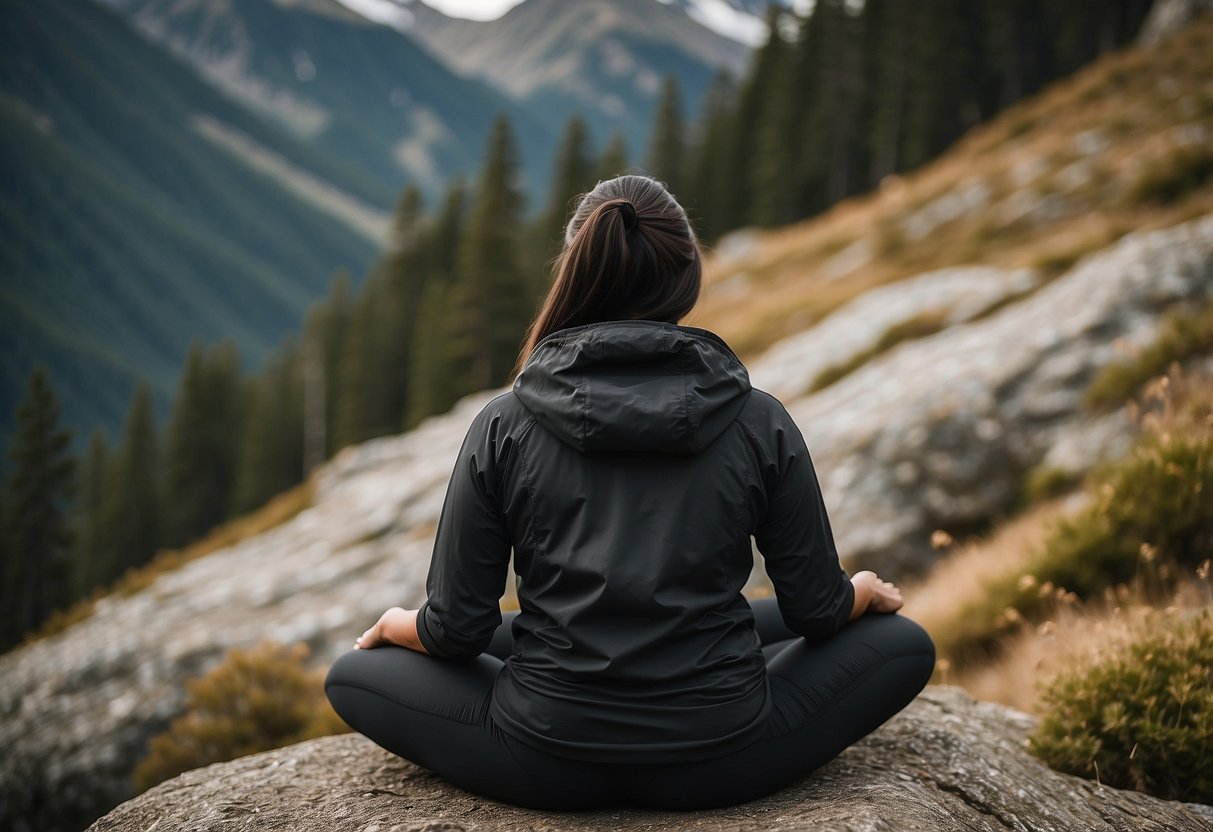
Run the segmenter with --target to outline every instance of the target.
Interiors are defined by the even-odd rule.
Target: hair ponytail
[[[682,207],[661,183],[647,176],[627,175],[603,181],[581,199],[566,228],[565,245],[555,265],[556,278],[528,330],[512,375],[521,371],[535,346],[547,335],[562,329],[605,320],[646,319],[676,323],[693,309],[700,293],[702,265],[698,241]]]

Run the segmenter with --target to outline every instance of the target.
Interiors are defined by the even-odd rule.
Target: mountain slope
[[[408,7],[416,16],[410,31],[439,57],[463,72],[485,79],[537,110],[558,114],[562,120],[573,111],[581,111],[602,142],[615,129],[622,130],[635,157],[644,151],[662,75],[673,74],[681,84],[686,112],[694,114],[713,74],[721,67],[739,76],[748,60],[749,48],[699,24],[680,9],[649,0],[611,0],[607,2],[571,3],[560,0],[527,0],[494,21],[472,21],[447,18],[416,1]]]
[[[48,1],[8,5],[0,40],[0,191],[0,341],[6,357],[0,380],[0,418],[10,419],[33,361],[48,363],[69,425],[109,427],[113,439],[138,376],[150,377],[161,413],[165,410],[191,335],[210,341],[232,336],[250,364],[296,326],[308,304],[323,293],[334,270],[343,266],[362,273],[378,247],[369,230],[342,218],[328,201],[338,195],[384,225],[395,193],[284,135],[221,96],[180,63],[138,35],[118,14],[89,2]],[[332,193],[303,200],[276,175],[253,168],[231,148],[207,136],[205,125],[224,131],[288,170],[326,184]]]
[[[752,355],[783,337],[801,331],[868,289],[930,270],[972,264],[1011,268],[1030,267],[1054,275],[1132,231],[1166,226],[1213,210],[1213,15],[1207,14],[1158,46],[1128,48],[1112,53],[969,132],[939,159],[903,177],[890,176],[878,191],[840,203],[821,216],[769,232],[743,231],[721,240],[706,265],[704,294],[687,322],[716,330],[742,353]]]
[[[273,118],[316,147],[359,166],[364,172],[397,189],[413,182],[435,198],[455,171],[472,172],[479,168],[489,124],[497,113],[506,111],[519,138],[528,182],[538,188],[546,181],[549,154],[556,132],[520,105],[480,81],[459,77],[398,30],[363,17],[335,0],[284,2],[280,0],[107,0],[124,11],[142,31],[188,60],[211,82],[246,105]]]

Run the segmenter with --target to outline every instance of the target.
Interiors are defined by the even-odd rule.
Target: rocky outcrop
[[[1131,435],[1123,415],[1090,418],[1077,406],[1083,388],[1095,371],[1130,345],[1148,342],[1168,305],[1213,296],[1213,216],[1174,228],[1128,237],[1028,295],[991,311],[990,306],[1031,288],[1031,275],[974,270],[967,278],[990,284],[966,290],[952,273],[881,289],[880,311],[860,302],[750,364],[756,385],[776,380],[813,453],[840,549],[849,565],[876,564],[889,573],[923,567],[933,555],[927,538],[934,527],[957,531],[1006,509],[1017,494],[1024,471],[1041,462],[1083,468],[1123,447]],[[429,419],[414,431],[349,447],[321,471],[313,507],[266,533],[187,564],[134,595],[103,599],[92,616],[63,633],[0,657],[0,828],[76,829],[130,795],[129,773],[145,753],[147,740],[184,707],[183,679],[206,671],[230,648],[266,639],[308,642],[318,663],[328,663],[389,605],[419,606],[435,530],[455,454],[472,417],[499,389],[467,397],[449,414]],[[803,363],[841,362],[870,348],[889,325],[927,311],[941,311],[958,323],[937,334],[902,344],[819,392],[805,396]],[[840,333],[852,332],[847,349],[837,349]],[[752,581],[762,581],[760,558]]]
[[[904,830],[956,831],[1007,830],[1204,832],[1213,820],[1213,807],[1186,805],[1119,790],[1051,771],[1028,753],[1024,743],[1033,721],[1023,714],[1001,706],[976,702],[957,688],[931,688],[881,728],[817,772],[768,797],[723,809],[698,812],[660,812],[628,807],[589,812],[548,812],[515,807],[470,793],[354,734],[320,739],[185,773],[122,805],[91,827],[92,832],[140,832],[154,827],[209,832],[237,828],[322,832],[338,829],[410,832],[493,832],[644,830],[813,830],[821,832]]]
[[[965,531],[1008,509],[1019,495],[1025,472],[1041,464],[1082,471],[1125,450],[1132,430],[1124,413],[1092,418],[1081,408],[1082,391],[1100,368],[1153,339],[1161,310],[1173,304],[1213,297],[1213,216],[1167,230],[1132,235],[1078,263],[1071,271],[1028,296],[986,316],[898,346],[816,394],[800,396],[785,387],[785,401],[804,434],[819,473],[839,550],[852,566],[873,566],[891,575],[922,570],[935,558],[928,541],[932,530]],[[834,331],[864,330],[870,317],[862,298],[808,332],[771,350],[785,368],[816,363],[833,351]],[[810,376],[767,367],[765,357],[754,364],[752,377],[785,383]],[[991,269],[987,278],[1006,288],[1017,285],[1006,275]]]
[[[1198,17],[1213,10],[1213,0],[1156,0],[1142,25],[1138,38],[1138,43],[1144,45],[1155,45],[1186,26]]]

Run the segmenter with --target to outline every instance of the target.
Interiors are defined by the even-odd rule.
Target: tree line
[[[569,119],[553,162],[550,191],[537,211],[527,211],[515,137],[505,116],[497,117],[488,136],[484,163],[474,184],[455,178],[432,210],[413,186],[402,193],[386,251],[356,290],[348,272],[335,273],[325,297],[310,308],[299,332],[284,340],[255,374],[243,375],[235,343],[191,344],[166,426],[156,428],[149,385],[136,386],[118,444],[97,428],[80,460],[67,454],[71,432],[58,424],[58,404],[44,367],[32,371],[9,455],[13,471],[0,494],[0,650],[11,646],[54,612],[148,561],[161,549],[181,547],[228,519],[255,510],[347,445],[410,429],[428,416],[445,412],[463,395],[506,383],[525,330],[547,289],[573,199],[600,179],[631,171],[649,173],[667,183],[708,243],[734,227],[776,225],[801,219],[931,159],[972,125],[1134,36],[1150,0],[1058,4],[1037,0],[932,0],[928,2],[819,0],[809,17],[774,8],[767,19],[770,35],[740,82],[722,74],[711,84],[696,124],[686,123],[678,82],[670,76],[662,84],[644,160],[632,166],[620,134],[596,148],[580,116]]]

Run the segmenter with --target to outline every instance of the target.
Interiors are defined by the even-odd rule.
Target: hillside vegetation
[[[92,2],[48,1],[7,5],[0,40],[0,239],[0,343],[7,359],[0,374],[0,441],[5,442],[31,357],[46,363],[63,395],[65,421],[72,425],[118,425],[138,378],[150,380],[161,413],[165,410],[191,336],[210,341],[233,337],[253,362],[295,327],[338,267],[361,270],[371,264],[376,244],[321,205],[299,198],[271,176],[258,172],[197,128],[199,116],[361,204],[381,211],[392,203],[391,190],[296,141],[230,101],[132,29],[117,14]]]
[[[1157,48],[1129,48],[1110,55],[966,134],[946,155],[915,172],[886,178],[878,192],[845,201],[817,218],[770,232],[746,231],[722,239],[708,260],[705,294],[686,323],[714,329],[745,358],[806,327],[871,288],[934,269],[976,263],[1008,267],[1033,267],[1048,275],[1058,275],[1088,253],[1107,246],[1130,232],[1168,226],[1213,210],[1213,30],[1213,20],[1206,15]]]

